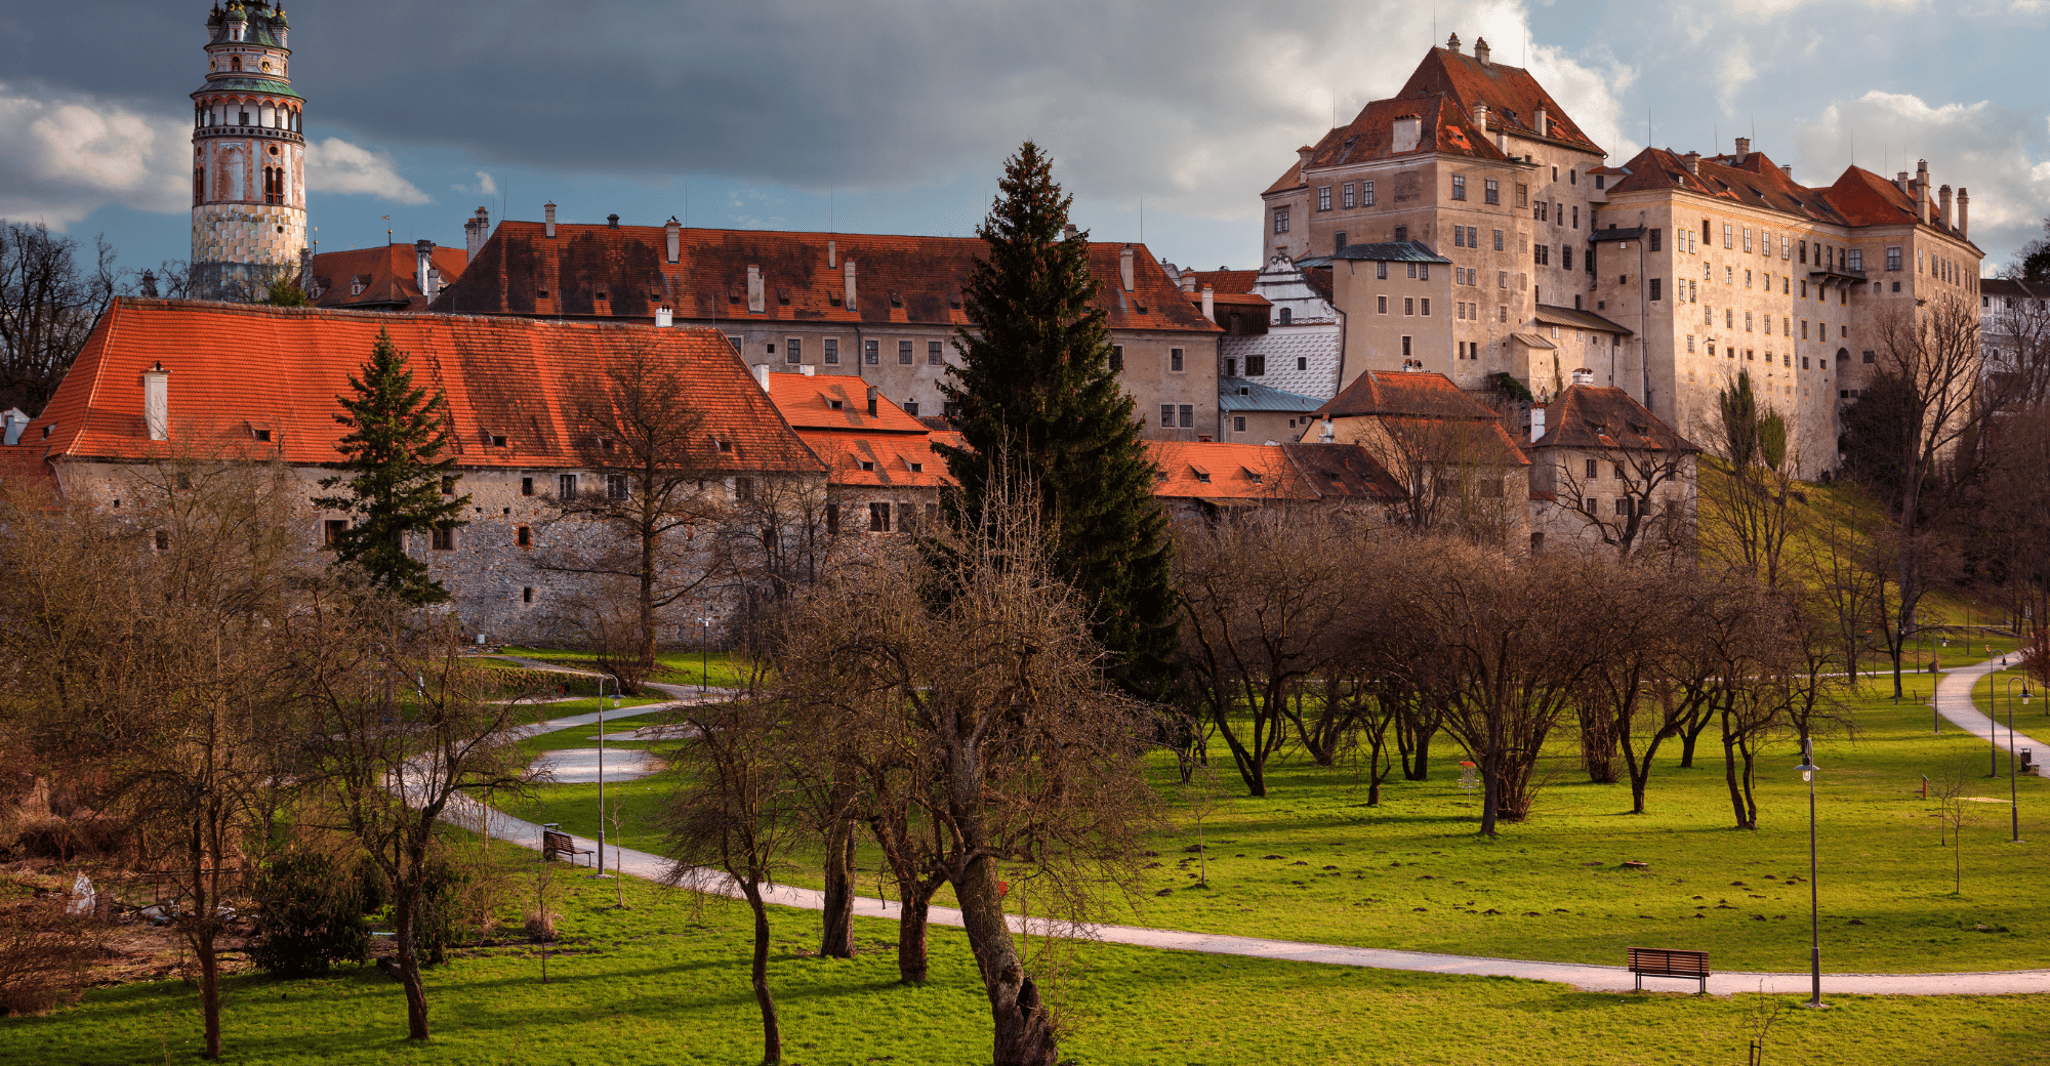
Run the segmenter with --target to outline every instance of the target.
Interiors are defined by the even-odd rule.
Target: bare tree
[[[43,223],[0,222],[0,403],[20,405],[33,416],[46,404],[119,286],[114,249],[101,237],[96,237],[88,260],[81,262],[82,250],[74,239],[52,234]]]
[[[1713,425],[1712,448],[1723,469],[1702,491],[1702,517],[1712,531],[1708,543],[1724,565],[1755,574],[1769,585],[1779,587],[1784,567],[1783,556],[1792,527],[1795,470],[1799,458],[1790,453],[1786,417],[1759,401],[1748,371],[1740,371],[1735,381],[1718,393],[1717,420]]]
[[[1501,548],[1515,520],[1514,510],[1528,505],[1508,488],[1524,479],[1521,463],[1494,420],[1448,418],[1386,416],[1359,441],[1393,477],[1405,495],[1397,510],[1401,524],[1414,533],[1455,531],[1475,543]]]
[[[1937,780],[1938,817],[1942,826],[1947,830],[1954,857],[1954,883],[1953,896],[1961,894],[1961,853],[1963,829],[1977,822],[1977,811],[1970,806],[1972,799],[1966,795],[1970,776],[1963,760],[1957,760]]]

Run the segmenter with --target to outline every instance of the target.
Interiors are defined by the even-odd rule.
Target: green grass
[[[293,982],[252,975],[225,981],[225,1061],[248,1064],[374,1066],[390,1063],[519,1064],[592,1063],[722,1066],[760,1062],[760,1026],[748,985],[746,911],[731,902],[694,907],[686,894],[628,882],[629,910],[613,910],[613,884],[566,876],[557,882],[563,940],[543,986],[536,947],[522,942],[470,949],[426,978],[434,1040],[421,1047],[404,1042],[405,1008],[400,988],[371,967]],[[1434,1064],[1547,1061],[1598,1064],[1744,1062],[1751,1020],[1761,1008],[1790,1007],[1801,997],[1592,994],[1537,982],[1414,974],[1084,944],[1060,988],[1071,1029],[1061,1057],[1083,1066],[1300,1062]],[[893,923],[857,919],[858,958],[839,962],[815,959],[816,914],[776,910],[771,972],[789,1063],[959,1064],[989,1061],[988,1010],[964,938],[956,929],[932,930],[932,982],[920,989],[896,985]],[[1770,1033],[1767,1061],[2003,1064],[2036,1061],[2050,1029],[2040,997],[1837,997],[1827,1013],[1787,1009]],[[200,1047],[195,991],[177,982],[161,982],[93,992],[81,1005],[38,1018],[0,1019],[0,1066],[190,1062]]]
[[[666,684],[687,685],[705,684],[715,687],[736,687],[746,684],[750,663],[742,653],[730,651],[702,653],[695,650],[674,649],[660,652],[656,656],[658,668],[648,679]],[[501,653],[563,666],[590,668],[596,654],[581,650],[526,647],[505,647]]]
[[[1808,845],[1805,787],[1793,770],[1800,756],[1791,739],[1775,744],[1758,759],[1759,830],[1736,831],[1714,732],[1704,735],[1693,770],[1681,770],[1677,742],[1662,748],[1643,816],[1629,816],[1628,784],[1589,785],[1564,735],[1556,739],[1543,770],[1553,776],[1528,823],[1507,826],[1495,842],[1476,837],[1475,809],[1458,785],[1458,747],[1440,737],[1429,782],[1388,782],[1381,807],[1366,807],[1366,790],[1349,771],[1284,759],[1272,772],[1270,798],[1222,797],[1203,828],[1209,857],[1207,886],[1197,884],[1196,830],[1163,762],[1153,766],[1173,823],[1150,841],[1158,857],[1115,920],[1155,927],[1367,946],[1615,965],[1630,945],[1706,948],[1721,968],[1796,971],[1807,968],[1807,883]],[[1962,971],[2038,967],[2050,916],[2041,870],[2044,844],[2008,845],[2006,782],[1986,779],[1985,744],[1949,726],[1940,737],[1929,732],[1931,677],[1918,675],[1903,702],[1867,695],[1852,708],[1857,734],[1817,741],[1821,908],[1826,966],[1855,971]],[[1937,778],[1953,765],[1965,765],[1974,794],[1999,801],[1972,805],[1978,822],[1966,831],[1962,895],[1952,895],[1952,852],[1940,844],[1935,801],[1920,798],[1921,775]],[[596,785],[546,786],[513,810],[590,837],[596,830]],[[660,843],[647,817],[678,778],[667,772],[608,789],[609,798],[627,800],[624,845],[654,852]],[[2020,781],[2024,841],[2050,841],[2050,784],[2030,777]],[[815,858],[802,857],[790,883],[818,888]],[[874,882],[871,845],[862,852],[864,885]],[[1626,859],[1650,862],[1649,871],[1623,870]],[[1981,924],[2007,932],[1969,931]]]

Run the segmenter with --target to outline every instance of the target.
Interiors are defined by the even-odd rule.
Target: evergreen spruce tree
[[[1094,293],[1086,234],[1063,237],[1071,201],[1052,179],[1050,162],[1029,140],[1008,162],[989,216],[977,231],[988,244],[988,259],[978,259],[965,290],[965,314],[977,329],[962,331],[956,343],[964,357],[941,388],[958,407],[953,419],[966,447],[941,449],[959,486],[958,506],[965,521],[979,523],[992,486],[1001,478],[1035,487],[1053,539],[1054,568],[1092,603],[1095,635],[1113,657],[1106,672],[1118,685],[1143,698],[1160,699],[1169,683],[1175,621],[1165,514],[1152,495],[1156,468],[1142,445],[1133,402],[1109,367],[1110,339],[1104,310],[1091,306]]]
[[[345,474],[321,480],[324,490],[344,486],[346,494],[317,498],[316,506],[357,516],[356,522],[336,535],[333,545],[339,562],[354,562],[368,572],[375,584],[418,606],[446,601],[447,589],[427,576],[427,565],[406,552],[406,534],[450,530],[463,524],[457,517],[470,500],[443,488],[455,482],[454,459],[441,457],[449,444],[446,397],[415,387],[405,354],[399,351],[382,328],[360,377],[350,376],[353,397],[336,396],[343,410],[334,419],[351,430],[336,447],[346,457]]]

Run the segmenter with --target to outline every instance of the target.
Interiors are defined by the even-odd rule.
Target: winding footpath
[[[1564,984],[1590,992],[1632,991],[1637,981],[1624,967],[1532,961],[1353,947],[1104,924],[1089,926],[1077,934],[1111,944],[1321,964],[1469,976],[1507,977]],[[1969,973],[1893,974],[1827,973],[1823,977],[1824,994],[1893,995],[1973,995],[2050,993],[2050,969]],[[1993,723],[1973,706],[1971,692],[1978,679],[2001,668],[1996,660],[1943,675],[1936,693],[1937,712],[1956,725],[1985,738]],[[1725,996],[1740,993],[1807,994],[1811,979],[1810,973],[1725,972],[1709,978],[1709,994]],[[482,823],[491,837],[539,851],[541,827],[494,810],[473,805],[453,813],[453,820],[473,828]],[[670,867],[666,858],[608,844],[605,865],[643,879],[660,880]],[[780,885],[766,894],[769,903],[797,909],[823,909],[821,891]],[[698,699],[683,686],[654,686],[680,697],[676,702],[621,709],[605,713],[606,722],[667,709]],[[529,736],[598,723],[599,714],[591,713],[550,720],[527,728]],[[899,915],[887,901],[857,897],[855,914],[889,920]],[[957,909],[932,907],[928,916],[931,924],[960,927],[963,919]],[[1647,988],[1687,992],[1688,983],[1652,979]],[[2014,744],[2044,752],[2042,745],[2017,732]],[[728,883],[713,888],[731,897],[740,894]],[[2007,735],[2004,721],[1994,739],[2004,747]],[[1024,932],[1025,920],[1011,917],[1013,931]],[[597,847],[594,841],[576,837],[578,847]],[[1031,932],[1041,935],[1046,927],[1034,921]]]

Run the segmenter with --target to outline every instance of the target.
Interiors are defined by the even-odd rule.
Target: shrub
[[[364,962],[368,958],[369,928],[363,917],[364,895],[360,869],[355,876],[344,876],[344,867],[325,854],[311,851],[288,852],[271,863],[259,879],[255,895],[259,910],[257,936],[250,956],[257,967],[281,976],[293,977],[324,973],[337,961]]]
[[[90,918],[65,914],[62,903],[38,902],[0,910],[0,1015],[36,1015],[59,1005],[77,1001],[86,986],[86,965],[100,953],[102,924]]]

